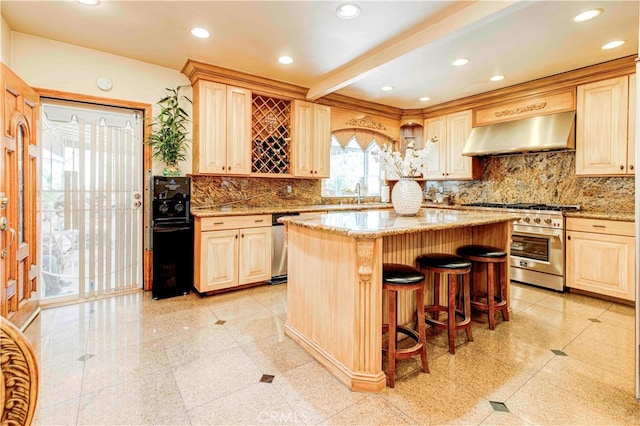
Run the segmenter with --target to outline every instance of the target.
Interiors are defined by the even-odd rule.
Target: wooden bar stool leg
[[[449,350],[450,354],[455,354],[455,338],[456,316],[456,285],[457,277],[451,273],[448,277],[448,322],[447,320],[448,330]]]
[[[416,323],[419,337],[419,341],[423,346],[421,353],[421,359],[423,370],[423,372],[427,373],[431,372],[429,370],[427,358],[426,333],[426,327],[424,319],[424,288],[420,288],[422,289],[417,290],[417,308],[416,306],[417,319]]]
[[[507,261],[500,263],[500,269],[499,267],[500,275],[501,300],[506,302],[507,294],[506,269]],[[506,304],[502,309],[503,319],[505,321],[509,321],[509,314],[508,309]]]
[[[486,263],[487,271],[487,301],[489,320],[489,329],[494,331],[495,327],[495,276],[494,263]]]
[[[435,306],[439,306],[440,304],[440,274],[436,272],[433,273],[434,291],[434,301],[433,305]],[[431,314],[432,319],[437,320],[439,319],[439,312],[436,308]]]
[[[389,289],[388,293],[389,315],[389,332],[388,355],[388,384],[390,387],[394,387],[395,381],[396,366],[397,324],[396,311],[397,313],[397,292]]]
[[[465,319],[471,318],[471,310],[470,287],[470,274],[466,274],[462,276],[464,296],[464,307],[463,311],[464,313]],[[465,329],[468,341],[473,341],[472,331],[472,327],[470,325]]]

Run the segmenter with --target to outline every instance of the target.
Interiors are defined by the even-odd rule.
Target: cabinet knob
[[[240,235],[242,236],[240,237],[244,238],[245,237],[244,233]]]
[[[442,173],[442,176],[446,176],[446,174],[444,173]]]
[[[571,240],[571,236],[570,235],[566,237],[568,238],[566,239]]]
[[[624,166],[622,164],[620,167],[620,170],[624,170]]]
[[[630,165],[629,168],[630,170],[634,170],[634,166],[632,165]]]
[[[225,166],[222,166],[222,170],[225,170]]]
[[[238,235],[236,233],[235,238],[238,239]]]

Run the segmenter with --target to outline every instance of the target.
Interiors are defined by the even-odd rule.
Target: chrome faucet
[[[357,204],[361,204],[361,187],[360,183],[357,183],[356,186],[356,192],[357,200]]]

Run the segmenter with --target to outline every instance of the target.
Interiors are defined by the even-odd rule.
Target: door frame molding
[[[152,117],[152,105],[150,104],[81,94],[41,88],[34,88],[41,98],[47,98],[116,107],[128,108],[143,111],[143,123],[151,123]],[[145,291],[151,290],[152,278],[152,251],[147,243],[151,237],[151,223],[146,214],[143,214],[143,228],[144,232],[143,257],[143,287]],[[151,179],[147,177],[152,176],[152,151],[150,146],[145,143],[143,150],[144,185],[143,212],[147,211],[147,206],[150,192]],[[151,133],[151,127],[147,125],[143,125],[143,140],[147,141]]]

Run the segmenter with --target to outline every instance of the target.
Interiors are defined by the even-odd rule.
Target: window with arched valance
[[[359,187],[361,196],[379,196],[382,178],[381,165],[374,157],[374,153],[378,151],[383,144],[388,144],[393,142],[390,138],[381,133],[365,129],[344,129],[332,132],[330,162],[330,177],[322,182],[322,196],[329,197],[356,197]]]
[[[378,147],[384,144],[392,144],[394,141],[389,137],[382,133],[371,130],[359,128],[352,128],[348,129],[343,129],[332,132],[332,135],[343,148],[354,138],[363,151],[366,151],[372,143],[377,143]]]

